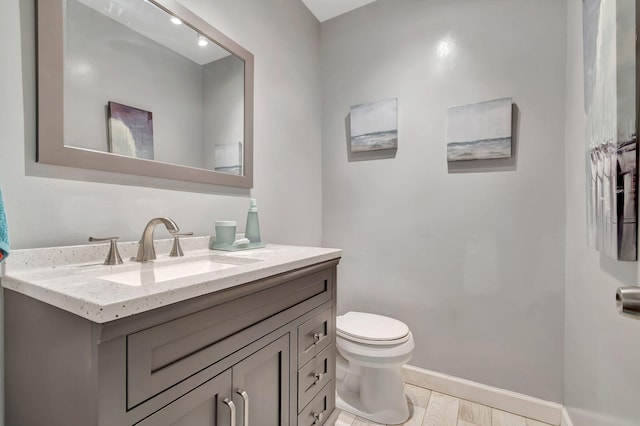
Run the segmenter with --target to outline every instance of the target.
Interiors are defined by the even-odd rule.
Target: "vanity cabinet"
[[[289,392],[289,376],[288,363],[289,335],[287,334],[256,352],[224,372],[213,378],[137,424],[141,426],[151,426],[172,425],[181,426],[242,425],[246,424],[277,425],[288,424]]]
[[[98,324],[14,291],[5,289],[6,425],[101,425],[169,425],[302,426],[323,424],[335,408],[335,354],[336,268],[339,258],[251,282],[106,323]]]

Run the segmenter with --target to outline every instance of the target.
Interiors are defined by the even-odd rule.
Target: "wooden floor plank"
[[[431,394],[430,390],[413,385],[409,384],[405,384],[405,392],[407,396],[413,405],[425,408],[427,407]]]
[[[464,400],[460,400],[459,419],[480,426],[492,426],[491,421],[491,410],[489,407],[479,404]]]
[[[435,392],[432,392],[429,403],[426,410],[425,417],[421,426],[457,426],[459,406],[460,400],[456,398]]]
[[[491,410],[492,422],[492,426],[526,426],[525,418],[514,414],[492,408]]]

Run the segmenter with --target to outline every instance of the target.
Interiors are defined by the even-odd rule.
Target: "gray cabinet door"
[[[140,426],[231,426],[231,408],[225,398],[231,397],[232,381],[231,370],[227,370],[184,395],[172,403],[136,424]]]
[[[290,417],[290,347],[289,343],[290,335],[286,334],[246,358],[232,367],[234,397],[237,413],[237,425],[264,426],[287,426],[291,424]],[[248,420],[246,423],[244,417],[248,412]]]

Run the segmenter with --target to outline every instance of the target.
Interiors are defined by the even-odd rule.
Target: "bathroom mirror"
[[[252,188],[253,124],[253,55],[174,0],[37,0],[38,58],[38,162],[49,164],[246,188]]]

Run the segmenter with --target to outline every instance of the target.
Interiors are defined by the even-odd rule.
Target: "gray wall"
[[[638,285],[638,262],[617,262],[608,259],[586,245],[586,189],[583,86],[582,29],[582,5],[580,0],[568,0],[567,33],[566,161],[566,264],[565,367],[565,403],[575,426],[637,426],[640,421],[638,406],[640,399],[640,322],[624,318],[617,314],[615,303],[615,293],[618,286]]]
[[[203,168],[203,67],[149,39],[79,2],[71,1],[66,4],[67,15],[73,24],[66,27],[65,41],[67,66],[65,71],[65,144],[108,152],[105,106],[111,101],[153,112],[154,150],[154,160]]]
[[[323,245],[345,249],[339,273],[338,311],[365,310],[396,317],[408,323],[417,341],[413,365],[562,403],[564,279],[564,164],[563,160],[565,67],[565,2],[554,0],[430,0],[381,0],[321,24],[321,51],[323,91]],[[515,158],[446,166],[446,107],[511,96],[519,109]],[[399,145],[396,157],[364,161],[347,155],[345,121],[351,105],[398,97]]]
[[[250,191],[183,183],[35,164],[35,76],[33,38],[33,5],[23,0],[3,0],[0,18],[0,92],[0,182],[6,206],[13,249],[75,244],[83,244],[89,235],[119,235],[124,240],[138,240],[146,222],[153,217],[166,215],[174,218],[182,230],[208,236],[213,230],[213,222],[218,219],[236,219],[242,231],[250,197],[257,197],[262,235],[266,241],[292,244],[317,245],[321,244],[321,143],[319,57],[319,23],[298,0],[233,0],[181,0],[182,4],[190,8],[255,55],[255,145],[254,188]],[[169,237],[166,232],[158,230],[157,237]],[[21,40],[21,24],[27,37]]]

